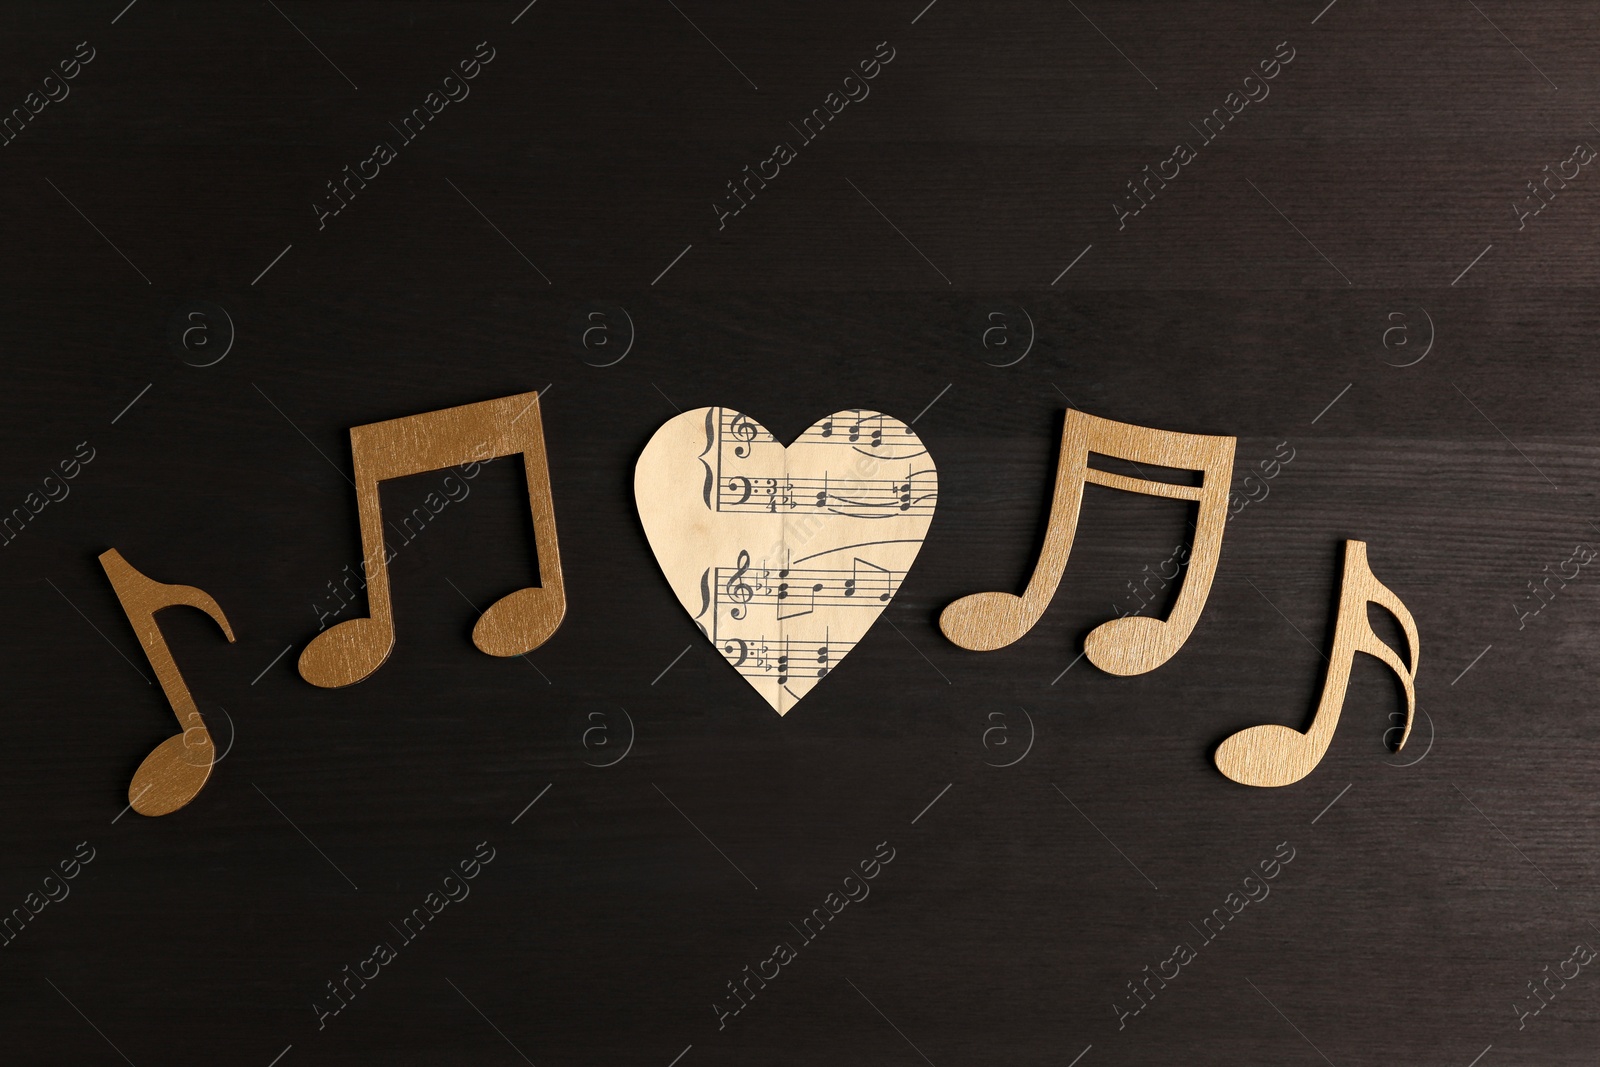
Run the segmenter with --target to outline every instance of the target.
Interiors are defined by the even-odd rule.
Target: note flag
[[[143,816],[166,815],[188,804],[208,781],[216,755],[209,732],[153,615],[168,606],[190,606],[206,612],[218,624],[230,643],[235,640],[230,624],[213,597],[193,586],[158,583],[134,568],[113,548],[98,557],[151,665],[182,730],[153,749],[136,769],[129,787],[130,807]]]
[[[1411,729],[1415,708],[1415,683],[1421,644],[1414,618],[1397,596],[1374,577],[1367,562],[1366,542],[1347,539],[1339,606],[1333,645],[1321,699],[1309,730],[1304,733],[1276,723],[1251,727],[1226,738],[1215,752],[1214,761],[1224,775],[1241,784],[1263,787],[1287,786],[1305,777],[1320,763],[1334,735],[1344,701],[1355,652],[1364,652],[1379,659],[1398,675],[1406,695],[1406,723],[1396,751],[1403,747]],[[1406,634],[1410,667],[1402,663],[1397,653],[1373,632],[1368,620],[1368,603],[1376,603],[1392,613]]]
[[[983,591],[950,603],[939,617],[942,631],[954,644],[976,651],[990,651],[1009,645],[1025,635],[1043,614],[1056,592],[1073,544],[1086,482],[1143,494],[1197,502],[1198,514],[1187,576],[1167,620],[1130,616],[1106,621],[1085,638],[1085,655],[1099,668],[1115,675],[1139,675],[1161,666],[1184,644],[1203,610],[1219,559],[1236,438],[1188,434],[1121,423],[1070,410],[1066,412],[1049,522],[1037,564],[1023,595]],[[1091,451],[1127,461],[1202,472],[1201,485],[1187,486],[1097,470],[1087,465]]]
[[[379,491],[380,481],[518,454],[522,455],[542,585],[513,590],[486,609],[473,628],[473,642],[482,651],[493,656],[520,656],[540,646],[554,633],[564,616],[566,605],[543,431],[536,391],[351,428],[351,440],[359,521],[370,616],[338,623],[313,639],[299,657],[302,678],[320,687],[341,687],[364,680],[387,660],[395,641]]]

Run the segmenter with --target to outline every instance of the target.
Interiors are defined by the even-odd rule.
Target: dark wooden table
[[[1598,945],[1595,693],[1600,573],[1542,582],[1599,537],[1596,333],[1600,15],[1580,3],[928,4],[225,3],[108,2],[13,9],[0,19],[0,109],[18,108],[0,151],[4,223],[0,515],[54,494],[0,549],[5,611],[0,910],[41,907],[0,952],[0,1058],[7,1064],[974,1064],[1580,1064],[1596,1056],[1600,976],[1572,971],[1575,945]],[[781,721],[700,636],[655,566],[632,503],[633,461],[674,410],[717,404],[745,410],[785,439],[838,408],[871,407],[912,420],[939,464],[943,497],[921,557],[883,619],[825,683]],[[489,659],[469,644],[477,607],[529,580],[532,535],[513,460],[491,464],[399,552],[392,568],[400,645],[383,670],[348,690],[313,689],[294,666],[359,548],[348,427],[550,385],[543,407],[570,609],[557,635],[525,659]],[[1154,674],[1116,679],[1077,659],[1083,637],[1190,536],[1183,505],[1092,487],[1062,593],[1030,635],[998,653],[965,653],[941,637],[937,612],[958,595],[1022,586],[1043,532],[1064,409],[1239,440],[1234,487],[1257,497],[1228,524],[1216,587],[1186,648]],[[1279,791],[1238,787],[1210,765],[1216,743],[1251,723],[1307,724],[1321,687],[1345,538],[1367,540],[1374,571],[1413,611],[1423,634],[1415,736],[1391,752],[1400,689],[1375,659],[1359,658],[1334,746],[1310,778]],[[234,622],[233,646],[197,611],[166,611],[160,623],[226,757],[194,804],[160,820],[123,812],[131,771],[176,725],[95,556],[113,545],[149,576],[208,590]],[[795,927],[878,852],[894,858],[812,941]],[[410,941],[396,928],[476,852],[494,858]],[[1261,863],[1287,854],[1269,888],[1208,941],[1199,929]],[[736,1016],[732,991],[782,943],[797,954]],[[335,1015],[331,990],[381,942],[395,954]],[[441,487],[432,473],[386,484],[384,509],[407,513]],[[1135,1016],[1132,992],[1183,944],[1195,955]]]

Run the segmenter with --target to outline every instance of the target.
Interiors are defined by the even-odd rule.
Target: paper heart
[[[848,655],[894,596],[921,547],[937,503],[937,471],[923,444],[909,426],[878,412],[846,409],[820,420],[786,448],[758,423],[731,409],[711,407],[685,412],[662,425],[646,446],[635,469],[635,499],[652,551],[682,605],[718,650],[782,716]]]

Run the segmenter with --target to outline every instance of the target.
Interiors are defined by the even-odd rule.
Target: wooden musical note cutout
[[[113,548],[98,557],[151,665],[182,730],[153,749],[136,769],[129,787],[130,807],[143,816],[162,816],[177,810],[192,801],[209,779],[216,755],[209,732],[154,617],[156,612],[169,606],[190,606],[206,612],[219,626],[230,643],[235,640],[230,624],[213,597],[194,586],[157,583],[133,567]]]
[[[683,413],[664,424],[645,447],[635,471],[636,504],[652,550],[685,610],[732,667],[782,716],[841,663],[890,602],[919,551],[937,503],[937,471],[920,440],[906,425],[877,411],[841,410],[811,426],[786,448],[756,422],[731,409],[707,407]]]
[[[1224,775],[1241,784],[1263,787],[1278,787],[1293,784],[1308,775],[1320,762],[1332,741],[1342,710],[1355,652],[1367,652],[1391,668],[1401,680],[1406,696],[1406,722],[1396,751],[1402,749],[1409,735],[1415,710],[1415,684],[1421,644],[1414,618],[1397,596],[1374,577],[1368,565],[1365,541],[1347,540],[1339,605],[1332,650],[1322,695],[1310,728],[1305,733],[1277,724],[1257,725],[1230,736],[1218,746],[1213,760]],[[1369,602],[1382,606],[1396,618],[1407,637],[1410,666],[1403,664],[1395,651],[1372,631],[1367,615]]]
[[[488,655],[519,656],[540,647],[562,623],[566,605],[542,424],[536,392],[530,392],[356,427],[350,431],[369,616],[344,621],[319,634],[303,649],[298,666],[302,678],[320,687],[341,687],[364,680],[387,660],[395,641],[379,491],[381,481],[466,463],[522,454],[542,584],[512,591],[485,610],[471,633],[475,645]]]
[[[949,604],[939,618],[942,631],[954,644],[976,651],[992,651],[1017,641],[1035,625],[1055,595],[1073,544],[1085,482],[1146,494],[1198,503],[1198,513],[1187,575],[1167,620],[1128,616],[1104,622],[1085,638],[1085,655],[1095,666],[1115,675],[1136,675],[1156,669],[1177,652],[1192,631],[1204,607],[1217,566],[1224,529],[1235,438],[1181,433],[1121,423],[1068,409],[1065,418],[1049,524],[1035,569],[1022,596],[1001,592],[974,593]],[[1096,470],[1088,465],[1091,452],[1129,461],[1202,472],[1201,486],[1187,486]]]

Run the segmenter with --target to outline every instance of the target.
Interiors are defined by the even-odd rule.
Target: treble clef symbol
[[[750,557],[747,551],[741,550],[738,555],[736,568],[725,584],[726,595],[736,604],[730,611],[730,617],[736,621],[745,618],[748,610],[746,606],[754,596],[754,591],[750,585],[742,580],[750,567]]]
[[[756,437],[758,432],[756,425],[744,414],[738,413],[732,421],[730,427],[733,436],[744,444],[734,446],[734,455],[739,458],[747,458],[750,454],[750,445]]]

